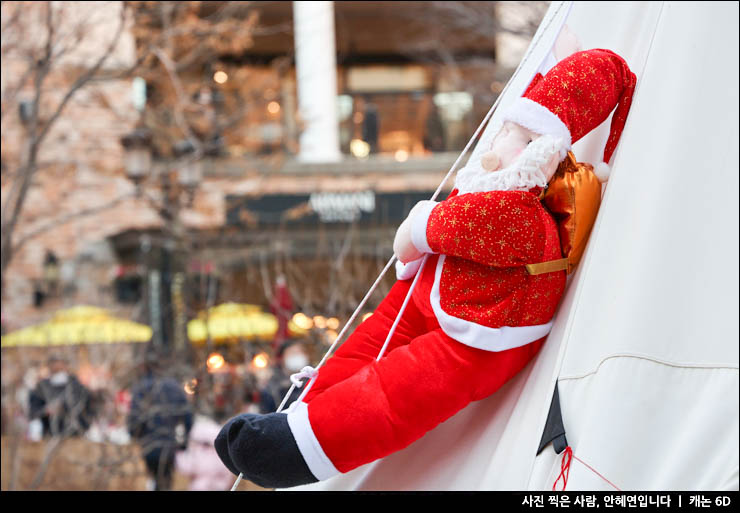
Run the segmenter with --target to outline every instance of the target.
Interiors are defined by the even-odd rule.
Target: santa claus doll
[[[370,318],[364,321],[320,370],[310,392],[283,413],[239,415],[224,425],[215,442],[218,454],[229,469],[262,486],[284,488],[331,478],[404,448],[473,401],[489,397],[533,359],[545,341],[567,281],[564,269],[531,274],[526,265],[560,260],[563,256],[556,221],[538,199],[573,143],[603,122],[616,107],[603,160],[608,162],[624,126],[636,80],[623,59],[609,50],[596,49],[576,53],[556,64],[545,76],[537,75],[526,91],[504,114],[502,126],[487,153],[458,172],[454,190],[444,202],[424,201],[416,205],[397,231],[393,249],[399,260],[396,268],[398,280]],[[429,255],[415,289],[381,360],[375,359],[397,315],[424,255]]]

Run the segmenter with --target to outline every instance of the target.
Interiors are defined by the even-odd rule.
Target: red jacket
[[[441,255],[430,256],[412,297],[421,309],[432,309],[443,330],[453,338],[470,346],[498,351],[525,344],[545,336],[549,331],[554,313],[565,288],[566,274],[562,271],[530,276],[523,265],[562,258],[556,223],[532,191],[498,191],[458,194],[455,189],[448,199],[430,207],[412,221],[412,240],[419,251]],[[525,326],[533,328],[523,330],[508,329]]]

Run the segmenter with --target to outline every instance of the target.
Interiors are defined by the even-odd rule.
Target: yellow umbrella
[[[2,336],[1,347],[36,346],[47,346],[120,343],[131,342],[146,342],[151,339],[152,333],[151,327],[123,319],[115,318],[106,310],[90,306],[77,306],[72,308],[59,311],[47,322],[19,330]]]
[[[274,337],[278,329],[278,320],[273,314],[263,312],[258,305],[233,303],[226,303],[210,308],[207,313],[202,311],[197,318],[188,322],[188,337],[193,342],[204,342],[210,333],[211,340],[218,342],[241,339],[253,339],[257,338],[268,339]],[[289,329],[293,335],[301,334],[301,330],[290,322]]]

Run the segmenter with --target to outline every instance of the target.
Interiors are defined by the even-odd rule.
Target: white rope
[[[488,123],[500,101],[504,96],[513,81],[529,58],[554,19],[555,19],[565,3],[563,2],[549,21],[548,26],[543,29],[538,38],[530,47],[528,52],[522,60],[467,144],[449,170],[430,199],[433,202],[441,192],[444,186],[474,142]],[[376,289],[388,270],[396,261],[395,253],[382,270],[337,337],[316,368],[304,367],[300,374],[308,368],[312,371],[308,384],[294,404],[300,403],[310,390],[318,375],[318,371],[328,358],[356,318],[369,298]],[[404,301],[377,357],[376,361],[380,360],[390,341],[410,299],[417,282],[423,271],[426,262],[429,254],[425,254],[421,264],[411,285]],[[291,375],[292,384],[282,401],[276,412],[280,413],[296,386],[301,387],[302,383],[297,385]],[[230,491],[235,491],[244,475],[240,473]],[[573,4],[571,0],[565,19],[567,19]]]
[[[314,368],[310,366],[305,366],[300,372],[290,375],[290,380],[296,387],[300,388],[304,384],[302,380],[306,378],[313,379],[317,375],[318,371]]]

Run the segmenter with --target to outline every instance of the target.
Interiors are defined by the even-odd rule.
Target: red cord
[[[569,446],[567,446],[564,452],[563,457],[561,461],[561,471],[558,477],[553,485],[553,491],[556,491],[556,487],[559,480],[563,477],[563,486],[562,491],[564,491],[567,485],[568,478],[570,467],[572,460],[572,448]]]
[[[598,476],[607,483],[619,491],[623,491],[622,490],[611,482],[585,462],[576,456],[574,455],[572,457],[581,463]]]
[[[620,492],[622,490],[615,485],[592,467],[573,454],[571,446],[567,446],[564,452],[561,462],[561,471],[553,486],[553,491],[556,491],[557,484],[561,477],[563,478],[563,486],[562,491],[566,489],[572,459],[576,459],[604,481]]]

